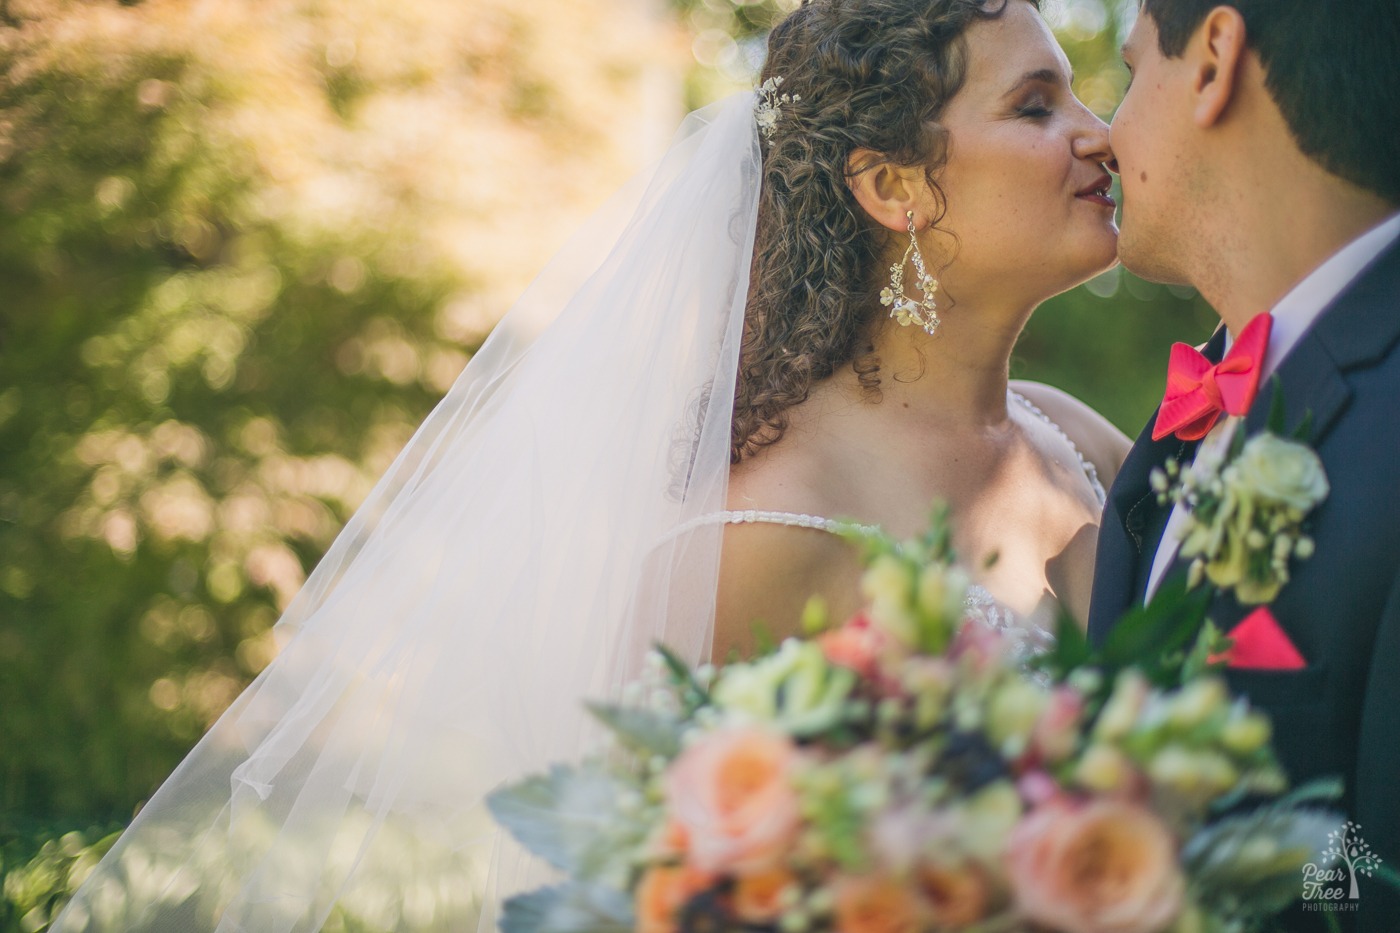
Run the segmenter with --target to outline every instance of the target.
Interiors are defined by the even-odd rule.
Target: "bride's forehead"
[[[966,36],[969,81],[1011,84],[1030,74],[1041,74],[1068,81],[1072,73],[1070,62],[1056,40],[1048,25],[1030,3],[1012,1],[999,18],[975,22],[968,30]]]

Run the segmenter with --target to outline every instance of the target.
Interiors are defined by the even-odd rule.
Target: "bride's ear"
[[[873,220],[890,230],[902,233],[908,229],[907,211],[914,211],[916,226],[923,227],[929,220],[928,213],[927,180],[922,166],[900,166],[891,162],[882,154],[867,148],[853,150],[848,158],[846,166],[846,180],[858,203]]]

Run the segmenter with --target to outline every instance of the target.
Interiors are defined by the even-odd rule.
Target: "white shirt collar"
[[[1321,313],[1375,258],[1400,236],[1400,213],[1396,213],[1361,235],[1337,251],[1294,286],[1271,310],[1274,319],[1261,380],[1273,373]],[[1225,353],[1233,343],[1234,334],[1226,333]]]

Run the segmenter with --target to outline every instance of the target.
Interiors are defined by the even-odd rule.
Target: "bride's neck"
[[[936,336],[930,337],[917,327],[902,327],[891,321],[883,322],[871,342],[879,362],[881,407],[903,418],[907,416],[934,426],[975,429],[1004,423],[1008,415],[1006,406],[1010,355],[1029,312],[1000,314],[961,306],[944,311]],[[846,379],[849,389],[859,389],[857,376],[847,368]]]

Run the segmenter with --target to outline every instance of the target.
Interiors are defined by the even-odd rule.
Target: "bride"
[[[1108,128],[1072,95],[1068,62],[1030,2],[1012,2],[991,17],[978,4],[943,2],[918,15],[883,18],[878,32],[852,24],[845,3],[805,5],[774,31],[763,76],[800,98],[781,107],[764,160],[751,297],[741,358],[714,652],[719,659],[753,650],[755,617],[770,635],[794,634],[806,598],[820,593],[839,620],[860,607],[858,555],[840,539],[810,531],[839,516],[908,536],[922,530],[935,497],[953,506],[956,549],[985,586],[974,592],[1027,625],[1053,620],[1058,607],[1085,625],[1102,497],[1127,452],[1128,438],[1083,404],[1048,386],[1022,383],[1008,389],[1009,354],[1036,305],[1114,264],[1117,232],[1108,187]],[[927,305],[899,321],[880,304],[882,287]],[[963,33],[963,42],[940,46],[926,43],[926,29]],[[930,297],[917,288],[915,258],[937,278]]]
[[[812,0],[773,32],[764,87],[691,115],[656,169],[621,192],[563,249],[505,318],[360,508],[277,625],[281,652],[190,753],[83,884],[53,928],[60,931],[492,930],[503,898],[550,876],[494,826],[482,801],[500,783],[595,749],[600,738],[581,701],[618,697],[658,641],[692,663],[746,649],[753,617],[782,628],[811,591],[824,593],[837,613],[855,605],[854,563],[838,538],[820,533],[829,515],[882,524],[901,535],[921,527],[933,496],[952,502],[959,538],[994,620],[1028,619],[1055,600],[1082,618],[1101,488],[1126,448],[1123,438],[1081,405],[1043,386],[1007,386],[1007,357],[1034,305],[1113,263],[1116,231],[1105,185],[1106,129],[1071,94],[1067,63],[1029,0]]]

